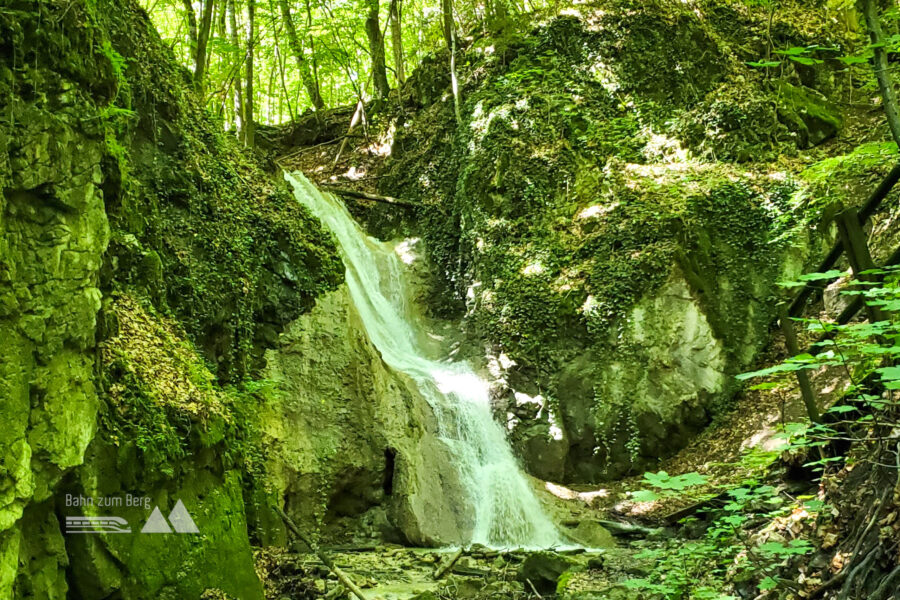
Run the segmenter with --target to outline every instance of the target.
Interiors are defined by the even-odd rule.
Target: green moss
[[[896,144],[892,142],[869,142],[855,147],[851,153],[827,158],[811,165],[799,174],[800,179],[809,185],[802,192],[800,198],[806,205],[810,219],[815,219],[844,208],[859,206],[871,192],[873,174],[885,175],[896,164],[898,152]]]
[[[776,86],[779,103],[779,113],[783,119],[787,120],[792,130],[796,131],[799,136],[802,147],[814,146],[835,135],[842,125],[843,120],[841,114],[840,109],[821,94],[807,88],[792,85],[785,81],[779,81]]]

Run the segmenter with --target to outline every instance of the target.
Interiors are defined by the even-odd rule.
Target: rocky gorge
[[[877,110],[845,99],[872,91],[859,82],[867,65],[837,59],[862,44],[848,8],[797,0],[778,12],[753,3],[598,1],[471,31],[455,47],[432,52],[367,120],[365,135],[355,136],[347,109],[307,112],[290,124],[261,128],[256,149],[238,143],[197,96],[195,84],[144,9],[133,0],[10,0],[0,10],[0,598],[349,598],[331,568],[294,539],[293,526],[335,557],[372,598],[653,598],[624,584],[654,570],[645,552],[694,534],[678,529],[664,500],[643,521],[631,492],[644,472],[730,460],[768,435],[771,420],[750,417],[727,449],[697,450],[697,440],[730,438],[735,417],[760,400],[790,405],[798,396],[773,387],[751,392],[736,375],[777,362],[786,352],[773,326],[788,283],[815,269],[839,236],[833,215],[860,204],[898,158]],[[347,243],[283,176],[296,171],[340,195],[360,225],[359,238],[394,259],[379,272],[382,297],[401,307],[430,370],[464,364],[503,443],[481,446],[458,417],[448,420],[443,401],[466,402],[460,387],[432,391],[418,370],[400,368],[370,322],[386,311],[353,294],[362,268],[350,259]],[[540,549],[521,536],[479,538],[477,501],[497,481],[491,501],[533,499],[514,521],[538,514],[553,526],[554,540]],[[114,507],[130,534],[71,535],[67,518],[106,517],[109,506],[72,503],[72,498],[141,498]],[[875,264],[885,264],[896,245],[897,197],[893,192],[869,228]],[[178,501],[189,510],[199,534],[139,534],[155,507],[170,520]],[[773,456],[765,466],[733,468],[727,484],[779,468]],[[505,455],[500,470],[479,479],[473,473]],[[484,448],[474,468],[459,464],[470,448]],[[410,287],[399,292],[385,284],[388,272]],[[753,66],[766,57],[784,56],[777,68]],[[826,291],[822,314],[840,314]],[[803,61],[772,50],[801,48]]]

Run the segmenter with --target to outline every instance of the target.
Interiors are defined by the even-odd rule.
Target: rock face
[[[611,339],[607,356],[592,351],[564,368],[559,379],[559,393],[562,398],[592,397],[597,403],[591,412],[585,411],[584,403],[566,402],[561,409],[565,430],[577,441],[569,451],[567,472],[577,479],[589,479],[594,475],[589,457],[624,455],[636,463],[643,453],[649,457],[665,455],[668,448],[685,444],[690,435],[708,422],[711,401],[724,392],[729,385],[728,366],[723,340],[717,337],[684,278],[678,272],[651,297],[639,301],[624,320],[616,341]],[[608,468],[607,475],[618,476],[625,472]],[[639,435],[641,444],[637,445],[632,440]]]
[[[207,588],[217,588],[242,598],[261,598],[263,592],[254,572],[245,515],[242,480],[248,467],[250,418],[243,406],[254,394],[221,386],[249,374],[283,326],[311,306],[316,295],[341,281],[340,261],[329,236],[211,121],[190,92],[190,82],[136,3],[76,0],[69,3],[11,2],[0,11],[0,92],[4,116],[0,123],[0,514],[0,597],[26,598],[174,598],[197,597]],[[68,515],[119,515],[138,531],[155,503],[167,515],[179,497],[189,508],[202,532],[198,535],[64,535],[60,525]],[[65,495],[147,497],[152,505],[108,510],[65,506]]]
[[[42,104],[11,94],[8,84],[17,77],[6,63],[0,66],[0,93],[12,102],[3,106],[9,117],[0,128],[0,239],[0,423],[0,566],[0,597],[11,597],[20,561],[31,571],[28,593],[38,597],[63,597],[66,580],[57,565],[65,566],[65,553],[56,518],[52,511],[54,489],[65,471],[82,463],[84,452],[95,433],[99,401],[93,375],[96,314],[100,307],[99,271],[111,233],[104,208],[101,162],[104,152],[102,141],[85,137],[77,128],[86,111],[79,104],[83,91],[53,73],[28,70],[27,76],[35,88],[53,88],[55,104]],[[8,23],[0,25],[4,56],[10,56],[8,44],[16,45],[16,36],[10,37]],[[5,123],[20,123],[13,133]],[[25,514],[29,504],[37,507]]]
[[[263,434],[270,452],[267,470],[274,496],[285,498],[289,512],[310,531],[321,525],[326,540],[341,533],[342,527],[355,527],[365,512],[385,510],[389,525],[388,536],[417,545],[442,545],[464,542],[473,527],[460,496],[453,495],[455,471],[445,447],[434,435],[432,412],[412,382],[388,369],[369,340],[344,285],[338,290],[322,296],[312,311],[291,324],[281,337],[278,349],[268,351],[266,377],[280,384],[278,398],[263,408],[261,418]]]
[[[733,376],[747,367],[766,340],[779,280],[792,278],[819,250],[802,204],[807,185],[785,172],[773,176],[766,160],[793,155],[834,135],[843,122],[833,99],[844,83],[818,54],[814,68],[787,60],[778,82],[746,64],[764,56],[768,14],[745,6],[704,3],[702,7],[607,0],[575,16],[553,19],[526,35],[512,32],[478,38],[467,47],[460,125],[450,102],[437,101],[413,81],[409,103],[424,107],[398,130],[391,156],[377,179],[383,192],[423,204],[422,237],[437,272],[431,306],[437,314],[460,317],[472,339],[488,345],[489,364],[506,363],[498,373],[497,404],[511,426],[512,441],[533,475],[563,481],[595,481],[649,468],[659,458],[676,451],[729,400],[736,388]],[[822,16],[809,13],[803,19],[785,16],[773,26],[776,47],[811,46],[811,27],[820,38],[838,39]]]

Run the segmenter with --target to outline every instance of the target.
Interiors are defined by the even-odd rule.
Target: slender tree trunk
[[[291,15],[287,0],[279,0],[279,4],[281,11],[291,49],[295,56],[300,74],[301,79],[308,93],[310,101],[316,111],[324,110],[325,106],[319,91],[317,83],[313,77],[309,63],[306,59]]]
[[[247,15],[248,13],[248,33],[246,63],[246,78],[244,110],[245,114],[244,135],[244,139],[245,145],[252,147],[255,143],[254,84],[254,52],[256,32],[256,21],[255,17],[256,7],[256,0],[248,0]]]
[[[228,1],[223,1],[218,4],[214,18],[214,27],[215,35],[223,40],[228,38],[227,20],[228,6]],[[223,116],[230,95],[230,91],[226,85],[222,90],[222,96],[219,105],[219,115]],[[223,66],[223,70],[227,73],[231,60],[230,56],[221,56],[220,61]]]
[[[900,115],[898,111],[897,102],[892,79],[890,75],[884,36],[879,17],[879,11],[875,0],[861,0],[860,8],[865,18],[868,30],[873,47],[873,66],[883,101],[884,111],[894,140],[900,147]]]
[[[200,91],[201,95],[205,95],[205,84],[207,60],[207,47],[211,28],[213,11],[215,0],[206,0],[203,7],[203,12],[198,35],[197,52],[196,50],[194,77],[195,87]]]
[[[454,112],[457,123],[461,122],[461,114],[460,105],[461,101],[456,70],[456,61],[457,37],[453,14],[453,5],[452,0],[441,0],[444,33],[450,53],[450,64],[451,86],[454,102]]]
[[[235,128],[240,138],[243,139],[243,133],[245,126],[245,115],[244,102],[242,88],[242,82],[239,72],[240,61],[234,61],[232,67],[234,91],[236,103]],[[241,40],[237,20],[237,7],[236,0],[229,0],[229,14],[232,44],[235,50],[233,56],[241,56]]]
[[[454,99],[454,111],[457,124],[461,123],[461,111],[460,106],[461,102],[456,67],[456,60],[457,40],[455,26],[451,31],[450,73],[451,75],[451,86]]]
[[[307,16],[307,22],[308,42],[310,50],[310,60],[312,67],[312,73],[314,85],[317,92],[321,98],[321,89],[316,52],[315,40],[312,34],[313,26],[313,18],[310,0],[306,0],[305,4]]]
[[[449,51],[452,47],[455,27],[453,21],[453,15],[452,0],[441,0],[442,26],[442,30],[447,48]]]
[[[277,69],[277,64],[272,63],[270,67],[269,76],[269,81],[266,99],[267,107],[266,115],[269,122],[276,120],[281,117],[274,117],[275,107],[275,77]]]
[[[404,84],[406,77],[405,73],[404,56],[402,42],[402,30],[401,26],[402,22],[401,16],[401,0],[391,0],[390,9],[390,16],[392,43],[392,48],[394,60],[394,65],[398,84]]]
[[[183,4],[186,14],[188,24],[189,44],[190,54],[192,59],[196,60],[198,40],[198,30],[196,17],[191,0],[183,0]]]
[[[295,121],[295,117],[290,98],[290,94],[286,84],[285,73],[284,55],[281,49],[280,43],[276,36],[276,58],[277,58],[281,84],[283,94],[286,100],[287,107],[289,116],[291,121]],[[280,110],[279,112],[279,118],[280,116]]]
[[[386,99],[390,90],[386,73],[384,42],[379,22],[379,0],[366,0],[368,11],[365,26],[369,42],[373,80],[377,100],[382,101]]]

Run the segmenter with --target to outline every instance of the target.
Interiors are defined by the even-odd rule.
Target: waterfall
[[[425,349],[426,330],[417,322],[409,305],[402,263],[391,246],[368,236],[361,230],[342,203],[330,194],[323,194],[300,173],[284,175],[293,186],[296,199],[310,210],[337,239],[346,270],[346,280],[351,297],[369,337],[388,366],[409,376],[433,410],[438,426],[438,436],[450,450],[474,520],[471,542],[496,547],[549,547],[559,543],[560,538],[519,467],[501,427],[492,417],[487,383],[477,375],[467,363],[430,359]]]

